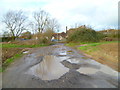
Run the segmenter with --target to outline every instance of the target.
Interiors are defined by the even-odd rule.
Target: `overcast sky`
[[[59,22],[61,25],[61,31],[65,31],[65,26],[68,26],[68,28],[75,26],[75,23],[84,24],[92,26],[95,30],[99,30],[109,28],[117,28],[118,24],[118,1],[120,0],[0,0],[0,20],[2,16],[2,15],[8,11],[9,10],[22,10],[26,12],[30,17],[30,15],[32,12],[37,10],[41,8],[42,9],[50,13],[52,17],[56,18]],[[1,23],[0,29],[2,30],[3,26]]]

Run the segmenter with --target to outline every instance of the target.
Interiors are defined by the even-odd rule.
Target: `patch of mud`
[[[74,51],[71,50],[67,51],[67,54],[73,54],[73,52]]]
[[[63,67],[65,66],[60,63],[62,61],[58,60],[61,58],[51,55],[46,55],[45,57],[44,55],[43,61],[42,61],[38,64],[34,66],[31,68],[30,69],[27,73],[29,74],[36,75],[34,76],[38,77],[43,80],[49,80],[58,79],[59,78],[67,72],[69,71],[69,69],[65,67]]]
[[[69,52],[74,52],[72,50],[68,50],[70,51],[66,51]]]
[[[82,57],[82,59],[90,59],[87,57]]]
[[[60,46],[53,45],[54,47],[52,48],[59,48]]]
[[[80,65],[73,63],[68,62],[70,61],[65,60],[61,62],[64,66],[70,69],[79,69],[80,67]]]

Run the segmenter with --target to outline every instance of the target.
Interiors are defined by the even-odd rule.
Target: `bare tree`
[[[60,26],[58,22],[54,17],[53,19],[49,19],[48,23],[47,24],[47,29],[55,31],[58,29],[59,29]]]
[[[28,26],[29,26],[29,31],[30,29],[33,33],[33,34],[37,33],[38,30],[36,28],[34,22],[30,22]]]
[[[49,29],[50,30],[48,30],[44,32],[44,36],[47,37],[48,40],[50,41],[52,37],[52,36],[55,32],[54,31]]]
[[[38,32],[43,33],[43,31],[44,31],[49,18],[49,14],[43,10],[40,9],[39,11],[32,13],[34,14],[35,26],[37,26]]]
[[[6,31],[4,31],[2,35],[2,37],[11,37],[11,33],[10,33]]]
[[[13,38],[15,39],[15,37],[19,37],[20,34],[25,30],[26,30],[25,24],[26,22],[27,17],[24,15],[23,11],[19,10],[21,11],[8,11],[3,17],[3,21],[5,24],[7,29],[10,30],[11,33]]]

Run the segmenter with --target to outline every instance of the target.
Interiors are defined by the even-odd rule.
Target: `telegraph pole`
[[[59,34],[58,36],[59,30],[57,30],[57,36],[59,41]],[[57,42],[58,42],[58,41],[57,40]]]
[[[67,32],[67,25],[66,27],[66,34]]]

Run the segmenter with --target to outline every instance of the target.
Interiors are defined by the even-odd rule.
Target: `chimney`
[[[67,32],[67,25],[66,27],[66,34]]]

